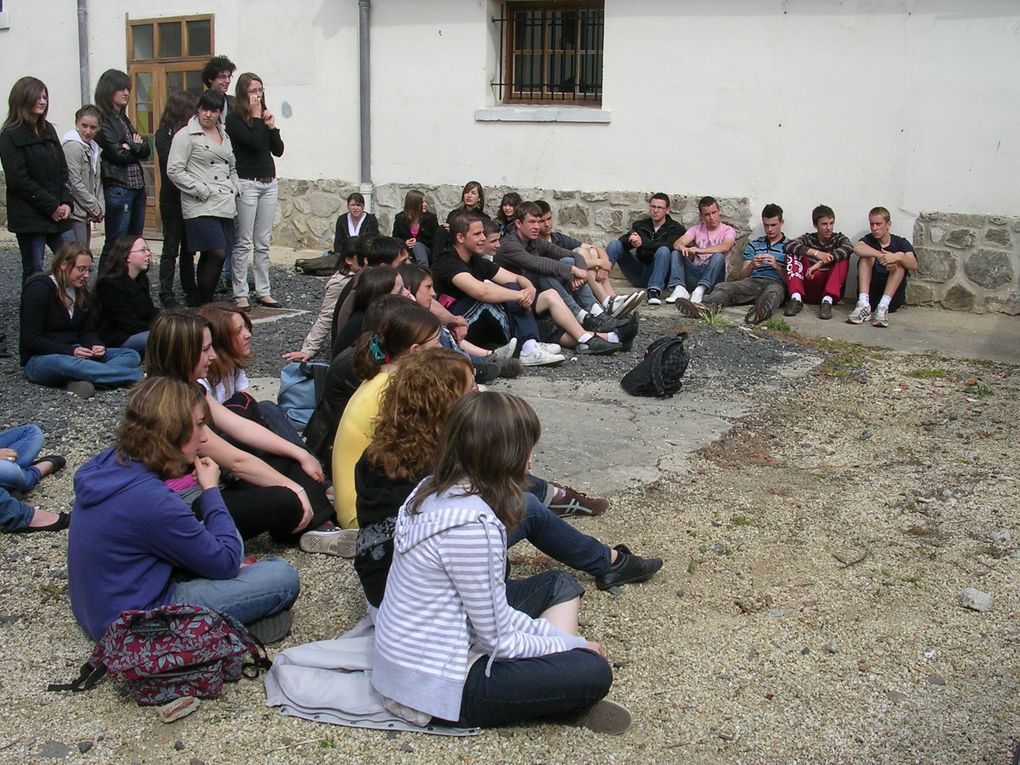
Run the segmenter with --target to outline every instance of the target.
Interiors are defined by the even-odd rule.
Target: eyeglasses
[[[140,253],[151,254],[152,250],[147,246],[143,246],[143,247],[137,250],[130,250],[130,253]]]
[[[90,273],[92,270],[92,266],[91,265],[87,266],[75,266],[71,269],[75,272],[82,274]]]

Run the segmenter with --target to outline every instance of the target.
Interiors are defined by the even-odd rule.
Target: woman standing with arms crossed
[[[211,91],[207,91],[198,99],[197,114],[173,137],[167,169],[168,177],[181,191],[182,211],[185,223],[185,233],[189,248],[201,252],[197,270],[198,294],[200,304],[211,302],[227,255],[232,251],[235,239],[234,218],[237,211],[236,200],[240,190],[231,141],[220,122],[221,98]]]
[[[257,75],[246,71],[238,79],[233,110],[226,117],[225,127],[234,148],[241,191],[237,206],[237,240],[232,254],[234,300],[240,308],[248,309],[248,256],[254,247],[253,264],[256,302],[265,307],[276,308],[282,306],[271,294],[269,275],[269,246],[278,200],[278,188],[273,157],[281,157],[285,149],[274,116],[266,107],[263,83]]]
[[[14,84],[9,95],[9,111],[0,133],[0,160],[5,174],[8,229],[16,235],[22,258],[23,284],[30,276],[43,270],[44,249],[48,245],[53,253],[65,242],[74,239],[69,220],[72,201],[65,158],[54,128],[46,119],[48,111],[48,92],[44,83],[33,77],[23,77]]]
[[[149,158],[150,146],[137,132],[127,116],[127,108],[130,100],[131,84],[128,74],[115,69],[110,69],[102,74],[96,86],[95,102],[104,116],[96,140],[101,149],[101,173],[106,206],[105,229],[105,240],[99,263],[99,270],[102,274],[106,258],[115,240],[127,234],[139,236],[143,233],[146,201],[145,180],[140,161]]]
[[[184,127],[196,112],[197,98],[187,91],[181,90],[170,94],[155,137],[155,146],[162,180],[159,196],[160,217],[163,225],[163,245],[159,265],[159,297],[164,308],[174,307],[179,304],[174,295],[174,281],[175,263],[180,262],[180,280],[186,303],[190,306],[196,305],[198,301],[193,250],[188,247],[184,235],[184,222],[181,205],[181,192],[168,177],[167,167],[172,139],[177,132]]]

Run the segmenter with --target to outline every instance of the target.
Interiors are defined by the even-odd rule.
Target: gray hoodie
[[[94,140],[88,143],[84,142],[76,130],[71,128],[61,139],[62,146],[67,166],[73,201],[71,220],[82,221],[98,218],[105,213],[105,202],[101,187],[99,167],[100,147]]]
[[[387,581],[385,597],[377,617],[372,682],[374,688],[385,697],[443,720],[460,720],[464,681],[473,660],[488,654],[487,675],[493,662],[542,656],[587,646],[585,638],[565,634],[543,619],[534,619],[508,605],[503,575],[506,551],[506,529],[489,506],[478,496],[467,496],[459,490],[427,497],[416,514],[406,510],[417,489],[399,511],[394,538],[394,557]]]

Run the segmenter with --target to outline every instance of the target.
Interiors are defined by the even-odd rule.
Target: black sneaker
[[[521,362],[518,358],[511,358],[499,364],[500,370],[499,376],[506,379],[510,379],[518,377],[523,373],[524,368]]]
[[[578,343],[576,349],[577,354],[596,355],[608,355],[623,350],[623,345],[619,342],[612,342],[594,334],[590,339],[585,342]]]
[[[630,315],[629,319],[616,330],[624,351],[631,351],[634,341],[638,333],[640,317],[639,313],[635,312]]]
[[[585,331],[606,333],[616,331],[621,322],[613,317],[605,313],[594,315],[589,313],[581,323],[582,327]]]
[[[660,558],[643,558],[634,554],[623,543],[613,547],[619,553],[616,563],[613,564],[608,572],[596,578],[596,585],[599,590],[607,590],[620,585],[646,581],[661,569],[663,562]]]
[[[803,301],[790,298],[787,302],[783,312],[785,316],[791,317],[799,314],[803,308]]]
[[[773,301],[771,297],[767,295],[763,295],[757,299],[745,316],[745,323],[754,325],[759,324],[767,320],[772,316],[774,309]]]
[[[649,289],[647,292],[647,303],[650,305],[660,305],[661,303],[660,290],[656,289]]]
[[[818,319],[828,320],[832,318],[832,303],[830,302],[824,301],[819,304],[818,311]]]
[[[500,377],[501,369],[500,365],[494,362],[487,361],[483,361],[474,366],[474,379],[477,384],[483,385],[493,381]]]
[[[557,490],[556,494],[547,507],[560,518],[579,516],[597,516],[604,512],[609,506],[609,501],[603,498],[591,497],[570,487],[554,485]]]

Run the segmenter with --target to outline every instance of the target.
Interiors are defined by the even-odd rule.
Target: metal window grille
[[[500,17],[492,20],[498,32],[498,68],[493,86],[498,103],[601,105],[603,73],[604,1],[554,0],[550,2],[508,2],[502,3]]]

